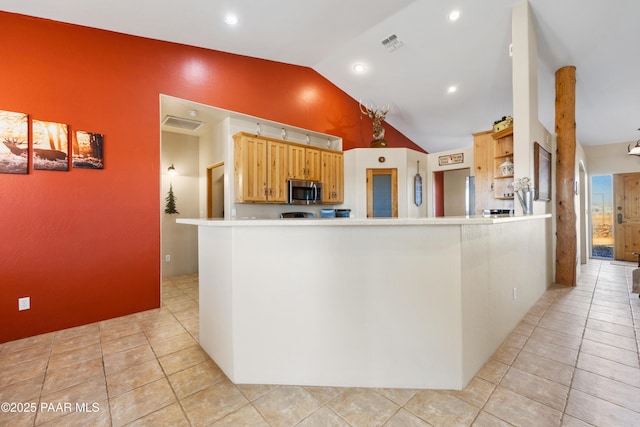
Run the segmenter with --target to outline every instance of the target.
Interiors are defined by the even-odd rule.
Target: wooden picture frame
[[[77,131],[73,134],[72,145],[72,167],[75,168],[100,169],[104,169],[103,148],[104,136],[101,134],[84,131]]]
[[[551,153],[549,152],[537,142],[534,142],[534,200],[541,201],[551,201]]]
[[[61,123],[36,120],[32,120],[32,148],[33,170],[69,171],[69,161],[68,156],[69,152],[68,135],[68,125]]]
[[[28,124],[28,115],[23,113],[0,110],[0,173],[13,174],[28,174],[28,157],[29,153],[28,134],[29,129]]]

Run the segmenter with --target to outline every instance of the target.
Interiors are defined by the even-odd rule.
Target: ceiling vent
[[[394,33],[387,38],[381,41],[381,44],[390,52],[392,52],[403,46],[403,42],[400,41]]]
[[[163,121],[161,126],[165,126],[189,131],[197,131],[204,124],[202,121],[189,119],[168,115],[167,115]]]

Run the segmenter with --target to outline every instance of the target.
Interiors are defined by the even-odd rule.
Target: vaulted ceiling
[[[253,0],[184,0],[178,3],[153,0],[113,1],[99,0],[0,0],[1,10],[157,39],[311,67],[356,99],[369,104],[390,105],[387,121],[427,151],[434,152],[465,147],[472,144],[471,133],[490,128],[494,120],[512,113],[511,66],[509,47],[511,40],[511,8],[523,0],[308,0],[257,1]],[[567,65],[576,66],[576,116],[578,141],[585,146],[638,140],[640,124],[640,41],[637,28],[640,21],[640,0],[529,0],[538,36],[539,70],[539,118],[549,131],[554,131],[555,70]],[[387,49],[381,42],[394,34],[402,46],[394,50]],[[237,24],[230,26],[223,21],[230,12],[238,18]],[[460,11],[460,18],[453,23],[447,19],[452,9]],[[359,75],[353,68],[356,63],[362,64],[366,71]],[[447,92],[452,85],[458,89],[452,93]]]

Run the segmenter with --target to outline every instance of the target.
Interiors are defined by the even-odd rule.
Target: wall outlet
[[[171,260],[171,255],[165,255],[165,260],[166,262],[170,262]]]
[[[517,288],[513,288],[513,300],[516,300],[517,298]]]
[[[24,297],[18,299],[18,309],[19,311],[28,310],[30,309],[30,297]]]

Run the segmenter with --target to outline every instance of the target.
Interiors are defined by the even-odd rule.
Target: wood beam
[[[576,286],[577,250],[577,239],[575,201],[575,171],[576,135],[575,112],[575,88],[576,84],[575,67],[567,66],[556,71],[556,98],[555,105],[556,109],[555,124],[557,139],[556,164],[556,234],[557,238],[556,253],[556,283],[567,286]]]

